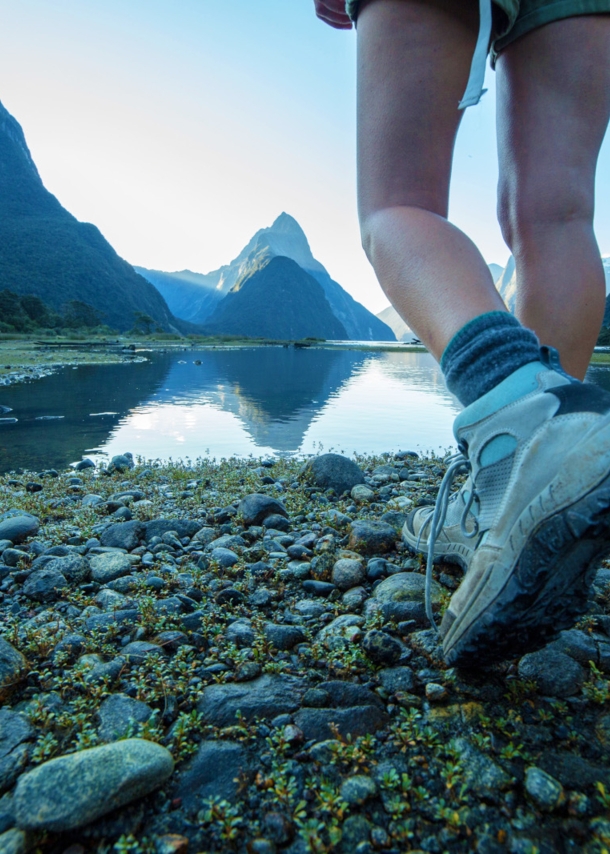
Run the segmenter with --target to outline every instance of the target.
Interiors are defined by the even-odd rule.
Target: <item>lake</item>
[[[297,349],[278,346],[146,353],[148,361],[131,364],[97,365],[62,369],[45,379],[0,389],[0,404],[11,408],[17,423],[0,422],[0,472],[23,469],[62,468],[87,456],[98,461],[126,451],[147,459],[194,460],[199,457],[255,456],[305,454],[323,451],[370,453],[401,450],[440,451],[453,447],[452,422],[460,407],[455,398],[446,390],[440,370],[430,354],[331,349]],[[593,367],[587,378],[610,390],[610,369]]]

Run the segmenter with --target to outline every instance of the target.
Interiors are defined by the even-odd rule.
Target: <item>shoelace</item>
[[[440,486],[433,513],[427,518],[419,532],[417,547],[425,530],[429,526],[427,545],[427,557],[425,587],[425,604],[426,614],[434,630],[438,632],[432,609],[432,597],[431,593],[434,550],[436,541],[444,525],[449,504],[452,499],[457,497],[457,492],[453,497],[450,492],[454,479],[458,474],[470,472],[471,465],[466,456],[460,452],[446,459],[449,464]],[[466,528],[466,522],[476,496],[476,492],[473,484],[468,500],[464,508],[460,521],[460,528],[464,537],[471,538],[477,536],[479,529],[478,523],[475,517],[473,530],[469,532]]]

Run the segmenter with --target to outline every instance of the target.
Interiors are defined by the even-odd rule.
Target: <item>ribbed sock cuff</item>
[[[540,358],[539,343],[535,333],[521,325],[515,317],[506,312],[494,311],[476,317],[459,330],[446,347],[441,359],[441,367],[448,387],[464,406],[468,406],[493,388],[522,366]]]

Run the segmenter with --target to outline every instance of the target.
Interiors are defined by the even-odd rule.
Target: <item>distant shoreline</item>
[[[48,337],[31,334],[0,334],[0,387],[47,376],[61,368],[98,364],[129,364],[146,360],[146,352],[180,351],[261,347],[281,347],[299,349],[327,349],[372,352],[428,353],[424,345],[399,342],[329,341],[318,339],[294,340],[190,336],[182,337],[169,335],[100,337],[81,334],[70,337]],[[590,365],[610,365],[610,349],[593,353]]]

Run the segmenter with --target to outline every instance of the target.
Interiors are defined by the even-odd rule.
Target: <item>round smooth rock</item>
[[[393,550],[397,537],[394,528],[384,522],[363,520],[357,520],[351,524],[348,544],[348,548],[361,554],[370,555],[384,553]]]
[[[113,554],[109,552],[96,555],[90,559],[91,572],[93,580],[101,584],[105,584],[119,578],[130,574],[132,569],[132,565],[127,555],[118,552]]]
[[[37,518],[28,514],[13,515],[0,521],[0,540],[10,540],[14,545],[19,544],[26,540],[28,537],[33,536],[38,532],[40,526]]]
[[[566,654],[558,650],[553,645],[534,652],[527,654],[520,660],[518,668],[519,675],[522,679],[534,681],[540,693],[545,696],[561,698],[569,697],[579,692],[586,678],[586,671],[579,663]]]
[[[362,562],[354,559],[344,558],[337,561],[334,565],[332,572],[332,581],[340,590],[345,591],[362,584],[366,577],[366,570]]]
[[[371,488],[364,484],[358,484],[352,488],[350,494],[352,499],[358,504],[365,504],[373,501],[375,497],[375,493]]]
[[[220,567],[228,568],[236,564],[239,560],[238,555],[230,549],[219,547],[221,548],[214,548],[210,554],[211,559],[217,563]]]
[[[391,575],[379,583],[373,592],[373,599],[381,604],[383,616],[387,620],[393,618],[399,621],[414,619],[421,623],[425,623],[425,577],[417,573],[407,572]],[[433,580],[431,589],[433,606],[440,604],[442,596],[440,584]]]
[[[364,483],[364,473],[354,461],[340,454],[328,453],[317,456],[308,462],[305,471],[315,485],[324,489],[333,489],[336,494],[340,496],[345,492],[351,491],[354,486]]]
[[[91,748],[48,761],[21,776],[16,787],[14,799],[16,821],[19,828],[65,831],[81,827],[109,812],[146,795],[158,788],[173,772],[174,763],[170,752],[160,745],[143,739],[126,739],[102,746]]]
[[[265,494],[253,493],[244,497],[241,501],[238,507],[238,511],[247,527],[255,525],[261,525],[269,516],[276,515],[287,517],[288,515],[286,508],[280,501]]]
[[[540,809],[550,812],[562,805],[565,800],[565,794],[561,783],[538,767],[533,766],[527,769],[525,779],[525,787],[526,791],[530,797]]]

